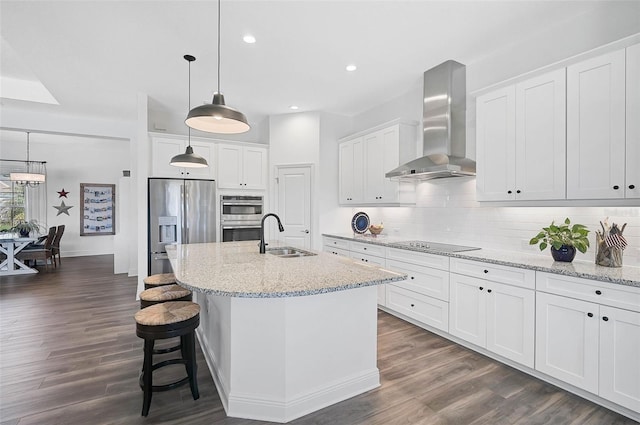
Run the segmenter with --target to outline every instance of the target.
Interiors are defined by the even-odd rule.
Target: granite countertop
[[[405,279],[406,274],[387,271],[374,266],[355,263],[349,259],[321,252],[311,256],[291,258],[284,258],[269,254],[259,254],[257,241],[234,242],[176,245],[167,251],[175,276],[180,285],[194,291],[224,296],[255,298],[267,298],[305,296],[382,284]],[[278,245],[270,244],[269,249]]]
[[[363,237],[354,237],[353,235],[323,234],[324,236],[397,248],[429,253],[457,258],[480,261],[501,265],[523,268],[546,272],[631,286],[640,287],[640,268],[636,267],[625,266],[618,268],[614,268],[599,266],[591,261],[581,261],[575,260],[571,263],[555,262],[547,251],[546,256],[508,251],[492,250],[484,249],[454,253],[449,253],[432,250],[427,251],[417,248],[401,247],[393,245],[408,238],[399,239],[391,237],[383,238]]]

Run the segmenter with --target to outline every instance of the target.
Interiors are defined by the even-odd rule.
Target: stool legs
[[[197,400],[199,397],[199,393],[197,383],[197,364],[195,358],[195,334],[196,333],[192,332],[182,337],[186,339],[184,346],[186,347],[186,356],[182,357],[186,359],[185,365],[186,371],[189,378],[190,386],[192,395],[194,400]]]
[[[153,381],[152,377],[153,367],[153,355],[154,339],[144,339],[144,358],[142,375],[143,390],[144,396],[143,401],[142,416],[147,417],[150,407],[153,389]]]

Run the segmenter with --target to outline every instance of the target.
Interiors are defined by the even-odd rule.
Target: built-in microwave
[[[264,204],[262,196],[232,195],[221,195],[220,200],[221,222],[221,242],[252,240],[260,240],[260,230]]]

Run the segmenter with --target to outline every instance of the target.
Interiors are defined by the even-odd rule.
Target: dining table
[[[36,238],[26,237],[21,237],[13,235],[0,235],[0,253],[4,254],[6,258],[0,262],[0,277],[2,276],[24,274],[31,274],[38,273],[37,269],[30,267],[18,259],[16,255],[31,243],[37,240]]]

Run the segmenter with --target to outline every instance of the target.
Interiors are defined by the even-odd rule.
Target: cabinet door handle
[[[635,189],[635,185],[632,184],[627,187],[630,189]]]
[[[412,307],[416,306],[414,304],[410,304],[411,308]]]
[[[519,194],[521,193],[521,190],[516,190],[516,193]]]
[[[489,271],[487,269],[484,269],[483,271],[486,275]]]
[[[493,291],[490,289],[488,289],[487,292],[490,293]]]
[[[618,185],[614,185],[613,188],[614,190],[618,190],[619,188],[619,186]]]
[[[605,316],[603,317],[602,318],[603,321],[607,321],[610,319],[606,316]]]
[[[413,280],[414,278],[414,276],[410,276],[410,279]]]
[[[512,191],[510,190],[507,191],[508,194],[512,194]]]
[[[601,295],[603,293],[599,290],[597,290],[595,292],[597,295]]]
[[[591,312],[587,313],[588,318],[589,317],[593,317],[593,313],[589,313]]]
[[[483,291],[481,290],[485,289],[483,287],[479,287],[479,290]]]

